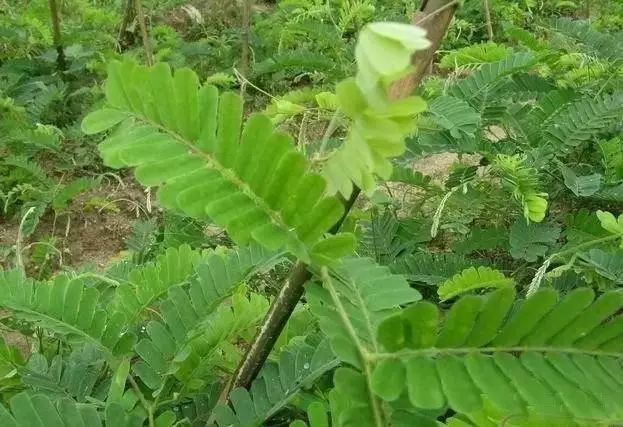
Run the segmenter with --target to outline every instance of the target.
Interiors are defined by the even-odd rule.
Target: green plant
[[[0,340],[0,420],[6,425],[233,426],[377,426],[613,425],[620,422],[622,403],[623,216],[615,209],[621,190],[619,74],[606,74],[618,66],[613,36],[567,20],[529,35],[517,28],[508,35],[522,46],[488,43],[461,48],[441,57],[441,73],[427,79],[412,96],[403,89],[419,79],[440,39],[427,40],[421,28],[387,22],[364,25],[354,49],[356,76],[339,82],[332,93],[323,83],[351,74],[348,51],[352,34],[369,19],[373,6],[381,17],[402,13],[412,7],[403,2],[286,0],[270,16],[258,11],[247,34],[255,60],[248,77],[234,71],[244,96],[211,85],[234,88],[237,82],[213,71],[227,70],[239,41],[238,28],[223,29],[222,38],[197,42],[219,47],[210,57],[224,60],[200,68],[201,78],[182,64],[195,61],[177,49],[190,43],[195,31],[211,35],[209,25],[176,31],[166,24],[153,22],[154,57],[173,61],[139,66],[131,51],[121,60],[109,60],[103,100],[82,121],[83,145],[97,140],[106,167],[135,169],[135,176],[154,196],[153,216],[137,221],[124,243],[127,250],[102,271],[63,265],[64,272],[53,273],[55,235],[32,244],[32,259],[47,270],[34,281],[19,267],[0,271],[0,327],[34,338],[25,355]],[[62,190],[42,199],[60,213],[88,181],[69,173],[73,180],[59,185],[56,168],[43,169],[44,152],[62,158],[65,135],[77,135],[71,106],[54,136],[28,147],[4,140],[13,191],[8,206],[28,209],[37,191],[54,187]],[[33,97],[9,77],[1,106],[8,114],[0,123],[22,135],[31,129],[34,118],[56,113],[55,102],[68,106],[65,83],[57,82]],[[492,1],[492,25],[503,25],[496,11],[503,10],[517,26],[528,16],[568,10],[566,5],[501,6]],[[445,150],[458,155],[450,169],[430,176],[412,168],[416,158]],[[421,22],[430,28],[456,9],[457,2],[425,1]],[[310,87],[298,89],[305,46],[324,57]],[[257,80],[289,92],[274,98],[263,114],[246,113],[264,102],[253,93]],[[476,40],[485,30],[467,21],[479,8],[467,4],[453,30],[471,27]],[[96,194],[87,204],[103,215],[118,216],[116,204],[105,212]],[[153,9],[144,2],[153,20],[177,3],[168,1]],[[280,130],[295,128],[297,139]],[[568,65],[582,60],[576,74]]]

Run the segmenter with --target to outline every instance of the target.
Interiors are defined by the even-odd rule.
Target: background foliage
[[[59,66],[48,2],[0,0],[0,194],[2,201],[0,260],[0,424],[21,426],[140,425],[447,426],[618,425],[623,417],[623,332],[621,319],[623,274],[623,145],[620,118],[623,114],[623,10],[619,1],[488,1],[493,38],[489,37],[481,1],[464,1],[454,17],[429,74],[413,96],[399,101],[388,97],[388,85],[407,70],[411,53],[428,45],[416,28],[370,22],[409,22],[416,6],[403,0],[286,0],[254,3],[245,24],[245,2],[142,1],[150,41],[145,49],[138,19],[121,1],[58,0],[65,68]],[[252,387],[224,393],[290,268],[298,259],[306,262],[313,277]],[[360,189],[364,191],[350,212],[341,202]],[[340,234],[327,233],[347,210]],[[147,68],[151,48],[157,65]],[[135,178],[121,167],[135,168]]]

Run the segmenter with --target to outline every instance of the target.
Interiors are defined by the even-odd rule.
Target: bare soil
[[[149,216],[147,196],[142,187],[128,178],[123,183],[113,180],[98,188],[79,195],[71,204],[67,212],[55,216],[53,212],[48,212],[40,221],[34,234],[21,244],[24,249],[23,255],[26,260],[30,251],[41,241],[52,237],[56,238],[54,245],[57,250],[57,269],[63,266],[78,267],[88,263],[93,264],[98,268],[103,268],[122,250],[124,240],[131,232],[133,224],[139,217]],[[0,243],[16,245],[20,219],[15,218],[8,222],[0,223]]]

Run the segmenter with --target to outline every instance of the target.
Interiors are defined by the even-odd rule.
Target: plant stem
[[[253,0],[241,0],[242,4],[242,25],[243,33],[241,51],[241,64],[240,71],[245,77],[249,77],[250,67],[250,37],[251,17]]]
[[[155,423],[153,410],[153,406],[148,402],[141,391],[139,386],[134,379],[132,375],[128,375],[129,382],[136,393],[137,397],[141,403],[144,407],[148,414],[148,422],[149,427],[154,427]]]
[[[117,38],[117,44],[119,52],[123,51],[130,43],[128,39],[127,30],[128,27],[134,18],[135,14],[134,0],[126,0],[124,7],[123,16],[119,31]]]
[[[373,362],[359,338],[334,287],[330,276],[326,267],[322,271],[322,280],[332,299],[338,313],[351,339],[355,344],[360,355],[367,383],[367,388],[368,392],[375,424],[378,427],[383,427],[384,425],[382,413],[378,399],[373,392],[371,383],[373,367],[372,366]]]
[[[431,42],[431,46],[427,49],[416,53],[413,58],[413,63],[415,66],[415,71],[410,75],[399,81],[392,86],[391,94],[393,98],[398,98],[410,95],[416,87],[417,88],[428,71],[435,54],[439,47],[459,3],[459,1],[453,0],[424,0],[419,10],[415,15],[412,21],[414,25],[420,26],[427,31],[427,37]]]
[[[57,51],[57,67],[58,71],[66,71],[66,61],[63,48],[60,27],[60,17],[56,0],[49,0],[49,5],[52,24],[53,42],[55,47]]]
[[[293,268],[281,287],[279,294],[277,295],[264,319],[260,328],[241,363],[236,371],[228,389],[223,393],[223,397],[227,396],[230,390],[237,387],[248,388],[259,372],[282,331],[304,292],[304,284],[312,277],[308,269],[308,265],[299,260]],[[360,188],[355,188],[349,199],[344,202],[345,208],[342,216],[329,232],[333,234],[337,233],[355,202],[360,192]]]
[[[485,20],[486,27],[489,41],[493,41],[494,37],[493,29],[492,25],[490,9],[489,0],[481,0],[482,4],[482,8]]]
[[[273,302],[259,330],[230,383],[223,392],[222,398],[228,397],[230,389],[238,387],[249,388],[262,367],[304,291],[304,285],[311,276],[305,263],[298,261],[283,285],[278,296]],[[423,26],[428,32],[428,36],[432,43],[430,48],[415,55],[413,59],[417,70],[411,75],[391,88],[391,96],[396,99],[408,96],[421,81],[440,44],[459,2],[458,0],[424,0],[418,14],[414,18],[414,23],[418,24],[427,21]],[[337,233],[360,193],[360,189],[355,187],[349,199],[344,201],[344,214],[329,232],[333,234]]]
[[[154,63],[153,52],[150,39],[148,34],[144,15],[142,5],[142,0],[134,0],[135,11],[141,33],[146,59],[147,65],[152,66]]]
[[[592,240],[578,245],[563,251],[552,254],[548,259],[553,260],[558,257],[573,253],[578,251],[598,244],[607,242],[619,239],[622,236],[618,235],[612,235],[601,238]]]

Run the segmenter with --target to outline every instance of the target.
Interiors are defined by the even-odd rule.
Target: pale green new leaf
[[[437,292],[443,302],[444,301],[453,298],[458,295],[479,289],[492,288],[498,288],[515,285],[514,280],[506,277],[503,273],[488,267],[470,267],[440,285]]]
[[[390,97],[390,85],[408,71],[411,65],[411,56],[417,50],[425,49],[431,44],[424,36],[424,31],[417,26],[387,22],[369,24],[362,29],[355,51],[358,69],[356,78],[347,79],[337,85],[336,94],[340,110],[352,121],[351,129],[342,146],[335,150],[326,163],[322,172],[328,183],[329,194],[339,192],[346,198],[350,197],[354,185],[370,196],[375,190],[377,176],[387,180],[392,174],[392,164],[388,159],[403,154],[406,148],[405,139],[415,128],[414,116],[425,110],[426,104],[421,98],[414,96],[398,99]]]
[[[517,155],[507,155],[499,154],[494,161],[494,166],[499,172],[502,178],[504,184],[510,188],[514,196],[522,205],[525,218],[530,221],[540,222],[544,219],[548,205],[546,198],[548,194],[538,190],[540,186],[538,172],[532,167],[527,166],[525,156]]]
[[[612,213],[605,211],[598,210],[596,214],[600,222],[602,227],[609,232],[616,235],[621,235],[623,238],[623,214],[620,214],[617,219]]]

